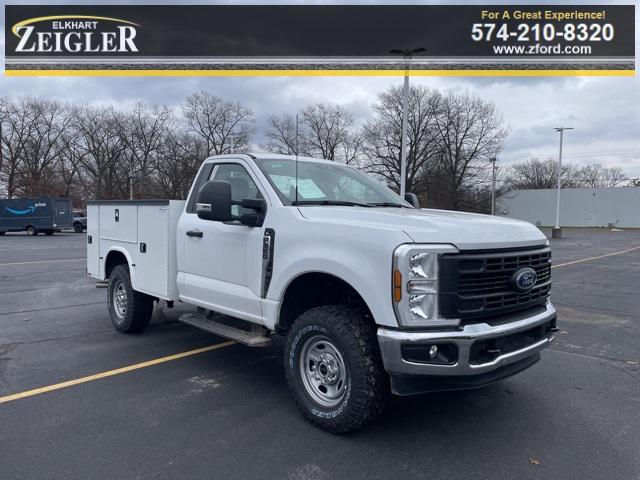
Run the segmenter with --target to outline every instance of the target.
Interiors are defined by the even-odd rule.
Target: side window
[[[214,170],[210,179],[213,180],[228,181],[231,185],[231,193],[233,201],[240,201],[244,199],[259,199],[263,198],[252,178],[243,166],[238,164],[218,164]],[[239,216],[245,213],[256,213],[252,210],[243,208],[238,205],[232,205],[232,215]]]
[[[195,207],[197,196],[203,184],[208,180],[214,165],[212,164],[206,164],[201,170],[197,177],[191,194],[188,200],[186,212],[189,213],[196,213]]]

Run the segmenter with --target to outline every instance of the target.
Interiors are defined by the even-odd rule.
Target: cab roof
[[[205,160],[206,164],[219,159],[228,159],[242,157],[247,157],[255,161],[270,160],[296,160],[296,155],[288,155],[263,152],[241,152],[243,153],[238,153],[219,155],[209,157]],[[325,163],[329,162],[334,163],[333,161],[325,159],[321,159],[305,156],[297,156],[298,161]]]

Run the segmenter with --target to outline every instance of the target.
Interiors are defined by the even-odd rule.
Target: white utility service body
[[[309,346],[290,331],[307,312],[340,304],[336,315],[357,310],[369,322],[376,353],[391,380],[391,389],[398,394],[475,387],[509,376],[535,363],[557,329],[555,309],[549,301],[551,257],[546,237],[530,223],[485,215],[415,208],[353,168],[322,160],[265,154],[236,154],[209,158],[203,163],[187,200],[95,201],[88,204],[88,275],[102,281],[108,280],[115,265],[126,263],[132,285],[110,290],[114,310],[124,315],[134,307],[123,292],[141,292],[151,299],[192,304],[204,316],[196,326],[220,333],[204,326],[214,312],[262,326],[261,336],[274,332],[290,334],[289,355],[309,355],[312,373],[292,369],[290,383],[300,377],[310,399],[308,417],[330,431],[347,431],[370,420],[344,420],[344,426],[328,425],[343,412],[332,401],[339,396],[343,408],[349,373],[357,370],[327,333],[327,343]],[[311,350],[297,351],[298,340]],[[227,217],[220,221],[211,219],[221,212]],[[304,411],[306,398],[296,398]],[[343,374],[337,386],[330,383]]]
[[[87,275],[100,279],[105,279],[105,260],[110,253],[118,252],[124,255],[131,270],[131,281],[136,290],[167,301],[177,300],[179,296],[176,280],[178,269],[176,243],[176,229],[179,218],[184,208],[185,202],[180,200],[154,200],[150,201],[104,201],[88,204],[87,245]]]

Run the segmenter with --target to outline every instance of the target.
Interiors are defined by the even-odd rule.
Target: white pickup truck
[[[267,346],[275,334],[286,336],[284,367],[291,392],[307,419],[334,433],[356,430],[379,416],[389,391],[399,395],[479,387],[514,374],[534,365],[557,331],[556,312],[550,301],[551,253],[545,236],[530,223],[483,215],[418,208],[416,198],[409,193],[406,200],[355,168],[331,161],[266,154],[235,154],[208,158],[201,167],[186,201],[95,201],[88,204],[88,275],[108,284],[108,309],[115,328],[122,332],[140,332],[150,323],[154,302],[182,302],[195,306],[193,313],[180,316],[185,323],[251,346]]]

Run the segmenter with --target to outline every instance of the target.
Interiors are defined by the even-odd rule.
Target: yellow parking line
[[[34,389],[0,397],[0,404],[61,389],[117,375],[187,357],[230,346],[236,343],[234,340],[221,343],[197,349],[175,354],[119,368],[55,384]]]
[[[625,250],[611,253],[582,259],[564,263],[562,264],[552,265],[551,269],[552,268],[557,268],[575,264],[589,261],[607,257],[623,254],[632,251],[640,249],[640,246],[636,246]]]
[[[4,263],[0,264],[0,266],[22,265],[31,264],[52,263],[61,262],[82,261],[86,261],[86,258],[78,258],[76,259],[68,259],[52,260],[34,261],[22,262]]]

